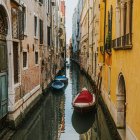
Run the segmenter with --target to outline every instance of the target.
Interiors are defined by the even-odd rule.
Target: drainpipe
[[[67,48],[66,43],[66,34],[65,21],[65,12],[64,14],[64,23],[65,35],[65,60],[64,58],[65,61],[63,62],[66,62],[66,46]],[[64,12],[66,9],[66,6],[64,6],[64,10],[65,8]]]
[[[103,63],[105,63],[105,48],[106,38],[105,40],[106,36],[106,0],[103,0],[104,4],[105,4],[104,13],[104,48],[103,59]]]
[[[88,63],[87,68],[87,72],[88,74],[89,62],[89,11],[90,9],[89,0],[88,1],[88,50],[87,63],[88,61],[87,65]]]

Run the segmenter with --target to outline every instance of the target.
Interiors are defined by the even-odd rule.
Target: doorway
[[[117,89],[118,87],[117,96],[117,127],[120,128],[125,129],[126,125],[126,93],[125,80],[123,75],[121,74],[120,73],[118,80],[118,85]]]
[[[7,56],[7,50],[6,39],[8,27],[7,22],[7,16],[4,8],[1,4],[0,7],[0,119],[4,117],[8,112],[8,73]]]

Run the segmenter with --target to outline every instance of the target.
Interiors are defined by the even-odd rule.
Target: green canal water
[[[84,87],[86,87],[94,92],[92,89],[93,85],[91,85],[88,79],[85,75],[81,73],[79,68],[76,64],[72,63],[70,68],[66,68],[66,74],[69,79],[68,84],[64,92],[58,93],[54,93],[51,89],[49,90],[45,93],[40,101],[34,109],[29,113],[24,121],[17,130],[11,139],[14,140],[114,140],[109,131],[109,129],[106,122],[105,115],[104,115],[100,105],[98,106],[97,111],[90,112],[82,115],[75,112],[71,104],[73,99],[77,93],[79,91]]]

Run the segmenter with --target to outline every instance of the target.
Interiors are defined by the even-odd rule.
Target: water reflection
[[[74,128],[77,133],[82,134],[88,132],[88,131],[92,126],[95,120],[95,112],[91,111],[93,112],[89,112],[85,114],[77,113],[79,112],[74,111],[72,115],[72,124]]]
[[[73,99],[77,93],[79,91],[84,87],[86,87],[91,90],[92,90],[93,85],[91,85],[85,75],[81,74],[78,66],[72,63],[70,68],[66,69],[66,74],[69,79],[68,84],[64,92],[55,93],[49,89],[48,93],[47,91],[41,100],[27,117],[23,124],[20,127],[12,138],[12,140],[111,140],[111,136],[109,132],[108,128],[106,124],[105,117],[100,107],[97,109],[97,113],[93,112],[88,113],[81,116],[73,110],[72,104],[71,104]]]

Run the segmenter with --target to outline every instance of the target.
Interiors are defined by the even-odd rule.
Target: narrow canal
[[[58,94],[54,93],[50,90],[46,92],[41,100],[37,105],[26,118],[22,124],[16,132],[11,139],[14,140],[114,140],[109,132],[109,130],[106,123],[105,117],[100,106],[98,106],[97,112],[93,112],[87,113],[81,116],[75,112],[74,111],[71,103],[77,92],[81,90],[81,88],[86,87],[91,90],[92,90],[92,86],[86,76],[80,72],[79,68],[76,64],[72,63],[70,68],[66,68],[66,74],[69,79],[68,84],[64,92]]]

